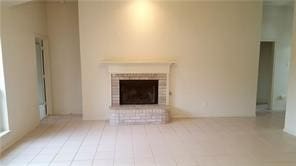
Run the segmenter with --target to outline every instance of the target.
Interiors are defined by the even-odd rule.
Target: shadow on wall
[[[204,115],[198,113],[204,112],[201,110],[204,109],[207,105],[207,103],[201,99],[199,100],[195,98],[194,100],[193,98],[193,102],[195,102],[196,106],[194,109],[194,113],[192,110],[190,112],[187,108],[187,112],[186,109],[176,105],[176,96],[178,95],[176,91],[176,81],[177,83],[176,73],[178,69],[179,65],[177,59],[176,61],[177,63],[172,64],[170,70],[170,76],[169,81],[170,85],[169,90],[169,98],[170,114],[171,118],[186,118],[199,117],[203,117]],[[181,99],[185,100],[189,100],[192,101],[192,99],[186,98],[185,97]],[[184,87],[182,88],[187,89],[189,88],[184,86]],[[200,103],[200,104],[197,103],[201,102]]]
[[[185,111],[184,109],[178,107],[174,107],[173,104],[170,106],[170,117],[173,118],[191,118],[196,116],[197,115],[193,115],[192,112]]]
[[[0,89],[0,131],[3,131],[4,129],[4,114],[3,116],[4,111],[3,107],[4,103],[3,105],[4,101],[3,103],[4,97],[3,98],[3,93]]]
[[[170,81],[169,79],[170,84],[169,91],[169,96],[170,114],[171,118],[182,117],[186,118],[187,117],[194,117],[194,116],[191,111],[186,111],[182,108],[178,107],[176,107],[175,99],[176,93],[175,88],[176,90],[176,71],[178,67],[178,63],[174,63],[176,64],[171,65],[170,74]],[[185,86],[184,88],[186,88]]]

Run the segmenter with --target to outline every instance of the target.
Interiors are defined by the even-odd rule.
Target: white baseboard
[[[293,131],[286,128],[284,128],[283,131],[294,136],[296,136],[296,131]]]

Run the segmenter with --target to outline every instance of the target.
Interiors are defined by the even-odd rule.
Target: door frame
[[[37,34],[35,34],[34,39],[34,44],[37,38],[41,39],[43,42],[44,63],[45,77],[45,91],[47,112],[46,115],[51,115],[53,114],[52,105],[52,92],[51,75],[51,66],[49,54],[48,37],[43,35]],[[37,64],[37,61],[36,62]]]
[[[275,56],[275,52],[277,44],[276,41],[272,40],[264,40],[260,41],[259,51],[260,49],[261,51],[261,43],[266,42],[272,43],[273,47],[272,46],[273,50],[272,52],[273,52],[272,58],[273,62],[272,67],[272,77],[271,86],[269,103],[270,103],[269,107],[271,107],[268,109],[272,110],[274,102],[273,100],[274,94],[274,82],[275,66],[275,62],[276,64],[275,60],[276,60]],[[259,52],[258,63],[258,72],[259,70],[260,61],[259,63],[260,58],[260,54]],[[259,73],[258,74],[259,76]],[[258,89],[257,90],[258,92]]]

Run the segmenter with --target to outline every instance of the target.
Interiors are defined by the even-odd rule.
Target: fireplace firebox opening
[[[120,105],[134,105],[153,104],[158,104],[158,80],[119,80],[119,84],[120,84],[119,88],[120,94]]]

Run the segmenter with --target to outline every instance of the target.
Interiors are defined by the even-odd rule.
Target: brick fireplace
[[[110,123],[113,124],[142,124],[153,123],[157,124],[162,123],[167,123],[169,120],[168,108],[166,105],[167,77],[167,73],[122,73],[118,74],[111,74],[111,99],[112,101]],[[129,83],[128,82],[132,83],[128,85],[130,92],[126,93],[132,93],[132,95],[127,95],[124,93],[123,84]],[[125,98],[130,98],[130,102],[124,103],[123,101],[125,96],[132,96]],[[154,82],[154,89],[156,87],[155,85],[157,81],[157,88],[153,90],[153,86],[149,87],[148,83],[151,83]],[[153,97],[153,92],[158,95]]]
[[[113,125],[146,124],[161,124],[169,122],[169,75],[170,63],[166,62],[162,63],[142,62],[130,63],[132,62],[122,63],[108,62],[110,78],[111,95],[110,112],[110,117],[109,122]]]
[[[167,78],[167,74],[165,73],[121,73],[119,74],[111,74],[111,86],[112,106],[125,105],[120,103],[120,93],[120,83],[122,81],[136,81],[134,80],[141,81],[156,81],[158,82],[158,86],[157,93],[158,94],[157,99],[158,99],[157,103],[154,103],[154,104],[165,105],[166,103]],[[138,105],[142,105],[139,102]],[[151,104],[153,103],[147,103],[146,104]],[[141,83],[145,84],[144,82]],[[145,104],[145,103],[142,103],[143,104]]]

